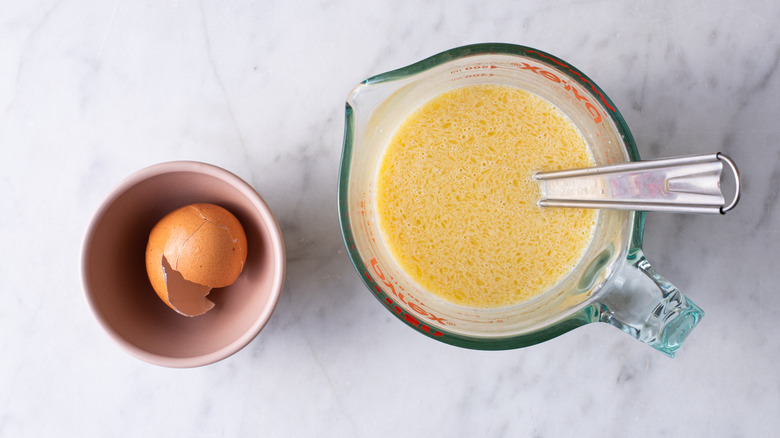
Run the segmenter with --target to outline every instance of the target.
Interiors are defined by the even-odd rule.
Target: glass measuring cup
[[[639,160],[639,154],[628,127],[615,106],[596,84],[568,63],[544,52],[523,46],[491,43],[455,48],[406,67],[370,78],[354,89],[347,100],[344,146],[340,172],[339,205],[343,237],[350,257],[364,283],[380,302],[407,325],[434,339],[462,347],[491,350],[524,347],[548,340],[587,323],[606,322],[670,356],[674,354],[703,315],[703,311],[651,267],[641,249],[645,216],[643,212],[604,210],[599,212],[594,236],[579,264],[557,285],[532,300],[501,308],[468,308],[445,301],[426,291],[409,278],[395,261],[383,242],[376,213],[376,176],[383,151],[399,124],[415,109],[432,98],[448,90],[470,84],[502,84],[521,88],[540,96],[559,108],[572,120],[588,143],[597,167]]]

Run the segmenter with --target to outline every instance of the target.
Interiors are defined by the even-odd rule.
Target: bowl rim
[[[123,179],[108,192],[96,209],[85,231],[82,243],[80,262],[82,266],[80,270],[83,293],[92,314],[109,337],[132,356],[149,363],[172,368],[192,368],[208,365],[224,359],[236,353],[250,343],[259,333],[269,320],[277,305],[283,289],[286,271],[286,254],[281,230],[275,217],[266,202],[254,188],[245,181],[230,171],[215,165],[197,161],[177,160],[154,164],[136,171]],[[110,207],[123,195],[138,184],[153,177],[177,172],[190,172],[214,177],[227,183],[247,198],[260,215],[262,221],[268,229],[271,241],[267,243],[271,246],[274,260],[272,285],[269,291],[268,300],[249,329],[235,340],[212,352],[190,357],[172,357],[147,351],[129,342],[113,328],[109,322],[96,306],[93,290],[87,280],[89,269],[88,259],[95,231]]]

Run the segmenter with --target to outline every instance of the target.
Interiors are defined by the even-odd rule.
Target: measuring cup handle
[[[599,303],[602,309],[599,319],[622,330],[635,338],[672,357],[680,347],[687,336],[704,315],[703,311],[685,296],[669,281],[657,273],[639,250],[637,257],[626,261],[602,294]]]

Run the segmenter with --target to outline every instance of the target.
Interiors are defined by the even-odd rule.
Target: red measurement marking
[[[374,257],[370,262],[375,275],[381,282],[385,286],[390,290],[391,294],[420,316],[443,325],[455,325],[445,319],[436,316],[429,311],[414,303],[410,303],[403,294],[397,292],[392,281],[390,282]],[[385,300],[389,307],[404,318],[405,321],[419,329],[431,333],[435,336],[442,336],[443,334],[438,331],[431,332],[432,328],[417,319],[394,303],[390,297],[386,297]],[[375,285],[375,289],[379,292],[382,292],[380,288]]]
[[[554,73],[543,69],[539,66],[534,66],[524,62],[517,63],[511,63],[522,70],[532,72],[545,78],[554,83],[562,84],[565,90],[570,91],[578,101],[582,102],[587,110],[589,111],[595,123],[601,123],[603,119],[599,111],[589,100],[586,96],[581,95],[573,85],[561,79]]]
[[[528,50],[529,53],[534,53],[539,56],[549,60],[563,68],[572,74],[576,76],[582,81],[590,86],[594,93],[598,95],[598,96],[602,102],[607,108],[613,112],[616,112],[616,109],[609,104],[605,97],[597,88],[593,83],[586,79],[583,75],[578,72],[574,70],[568,65],[558,60],[543,53],[533,50]]]

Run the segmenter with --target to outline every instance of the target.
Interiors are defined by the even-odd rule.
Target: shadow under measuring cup
[[[399,265],[383,240],[376,209],[377,171],[384,150],[397,128],[411,112],[436,96],[458,87],[485,84],[505,85],[528,91],[550,102],[571,120],[587,142],[597,168],[639,165],[639,153],[627,125],[613,103],[595,83],[570,64],[550,54],[525,46],[491,43],[455,48],[403,68],[369,78],[353,90],[347,99],[345,133],[339,183],[339,211],[344,242],[356,270],[370,292],[393,314],[413,329],[436,340],[461,347],[488,350],[520,348],[546,341],[588,323],[605,322],[672,357],[702,317],[704,312],[653,268],[643,255],[642,246],[645,212],[630,207],[605,209],[603,204],[587,207],[600,209],[593,237],[580,261],[563,280],[542,294],[528,301],[499,308],[480,308],[458,305],[433,295],[410,278]],[[603,175],[576,184],[602,184],[610,178]],[[718,204],[713,211],[721,212],[734,206]],[[619,198],[618,192],[610,192],[611,198]]]

